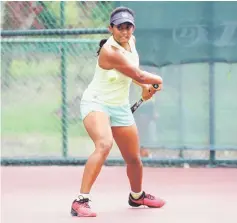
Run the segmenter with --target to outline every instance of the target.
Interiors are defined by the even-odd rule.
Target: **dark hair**
[[[123,12],[127,12],[131,14],[132,16],[136,16],[135,15],[134,11],[129,8],[121,6],[122,7],[118,7],[114,9],[111,13],[110,18],[116,14],[116,13]],[[106,43],[107,39],[102,39],[99,44],[99,48],[97,52],[97,55],[99,55],[101,49],[105,43]],[[113,24],[111,24],[109,25],[113,27]]]
[[[106,43],[107,39],[102,39],[99,44],[99,48],[97,52],[97,55],[99,55],[99,54],[101,50],[101,49],[105,43]]]

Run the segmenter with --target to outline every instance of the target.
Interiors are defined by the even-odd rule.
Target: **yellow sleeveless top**
[[[129,92],[130,86],[132,79],[118,71],[114,69],[108,70],[104,69],[100,67],[97,60],[94,76],[91,82],[83,93],[82,100],[87,101],[91,101],[98,102],[109,105],[122,105],[129,104]],[[139,65],[139,57],[135,45],[133,38],[129,39],[129,44],[132,52],[127,51],[114,40],[113,36],[111,36],[104,45],[110,45],[115,47],[119,49],[131,63],[138,67]]]

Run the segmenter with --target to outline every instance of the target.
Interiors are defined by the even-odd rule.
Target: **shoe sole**
[[[129,202],[128,202],[130,206],[134,207],[138,207],[142,205],[143,204],[138,204],[134,202],[130,199],[129,198]]]
[[[73,209],[71,209],[71,215],[74,217],[95,217],[97,216],[83,215],[78,215],[78,213]]]
[[[129,202],[128,202],[130,206],[134,207],[138,207],[142,205],[146,206],[150,208],[159,208],[163,207],[165,203],[161,206],[157,207],[147,205],[143,204],[139,204],[134,202],[130,199],[129,198]]]

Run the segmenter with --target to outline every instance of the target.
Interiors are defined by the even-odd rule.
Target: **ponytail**
[[[97,55],[99,55],[101,49],[105,43],[106,43],[107,39],[102,39],[99,44],[99,48],[97,52]]]

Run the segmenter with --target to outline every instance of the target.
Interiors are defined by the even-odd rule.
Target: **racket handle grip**
[[[157,84],[153,84],[153,87],[156,89],[160,88],[159,87],[159,85]]]

